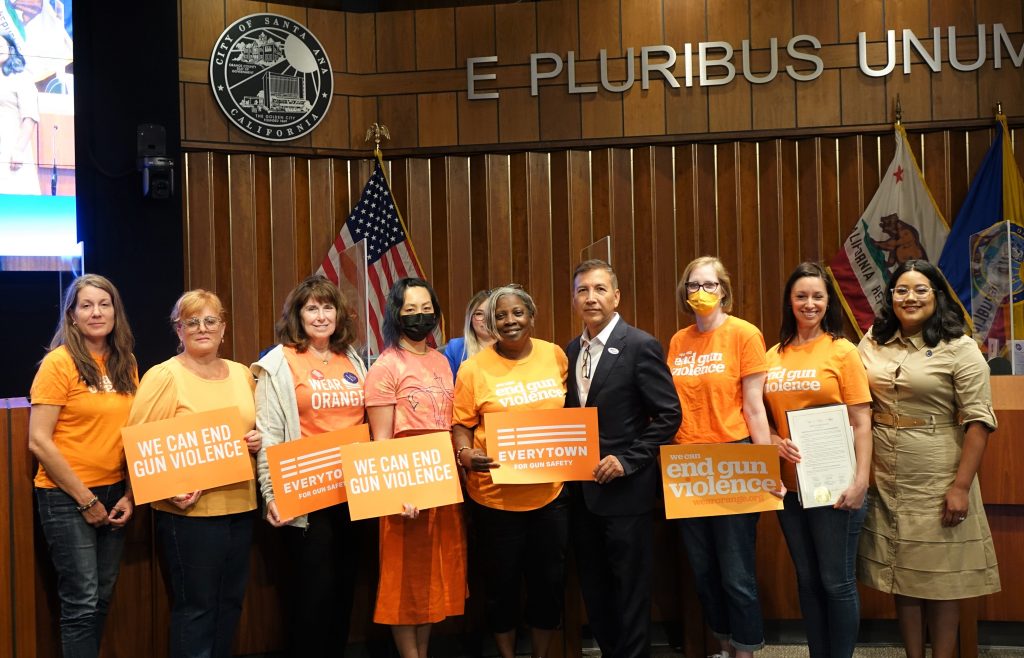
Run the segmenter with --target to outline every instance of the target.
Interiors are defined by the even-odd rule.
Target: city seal
[[[246,16],[235,21],[217,39],[210,57],[210,85],[217,102],[232,124],[253,137],[271,141],[288,141],[307,135],[325,116],[332,99],[334,82],[330,63],[324,47],[306,27],[290,18],[274,14],[261,13]]]

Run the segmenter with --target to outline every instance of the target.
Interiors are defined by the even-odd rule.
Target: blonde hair
[[[676,292],[678,307],[684,312],[694,316],[694,312],[687,302],[688,295],[686,286],[692,272],[699,267],[712,266],[719,281],[721,306],[724,312],[728,313],[732,310],[733,298],[730,275],[719,258],[707,255],[699,257],[691,261],[685,268],[682,276],[677,285]]]
[[[473,315],[478,307],[489,299],[490,290],[480,290],[472,297],[467,306],[463,335],[464,339],[463,358],[469,358],[482,350],[483,348],[473,327]],[[485,325],[488,312],[485,308]]]
[[[203,289],[196,289],[186,292],[176,301],[171,314],[171,322],[175,325],[186,317],[190,317],[202,310],[205,306],[210,306],[221,320],[226,320],[226,312],[221,301],[216,293]]]
[[[227,314],[221,301],[216,293],[203,289],[195,289],[186,292],[176,301],[172,309],[170,320],[173,328],[177,329],[184,318],[192,317],[208,306],[212,308],[214,312],[221,320],[226,322]],[[184,351],[184,345],[179,342],[178,353]]]

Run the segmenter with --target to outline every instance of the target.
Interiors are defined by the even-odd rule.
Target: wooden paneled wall
[[[407,154],[416,149],[522,149],[555,142],[565,145],[705,138],[751,131],[797,134],[835,130],[848,133],[880,129],[893,119],[893,100],[901,94],[907,125],[990,119],[999,100],[1010,117],[1024,116],[1024,72],[1004,59],[1002,69],[993,68],[992,23],[1003,22],[1017,50],[1024,41],[1024,22],[1020,0],[682,0],[543,0],[523,3],[356,14],[241,0],[179,0],[182,144],[189,149],[252,150],[255,141],[230,125],[209,90],[209,57],[216,38],[235,19],[265,10],[291,17],[309,27],[325,47],[335,73],[335,96],[323,123],[308,136],[285,144],[258,147],[261,152],[350,155],[364,148],[364,131],[375,120],[391,127],[393,149]],[[737,78],[725,86],[672,88],[656,79],[645,92],[638,81],[627,93],[569,94],[565,69],[559,77],[541,81],[538,97],[530,94],[529,55],[536,52],[576,53],[579,86],[599,82],[599,49],[608,50],[610,82],[625,80],[627,49],[667,43],[680,53],[675,77],[683,79],[683,44],[722,40],[734,45]],[[897,70],[880,79],[858,71],[857,33],[867,32],[869,65],[878,69],[885,59],[885,29],[910,29],[930,48],[932,27],[942,27],[942,72],[934,73],[915,56],[909,76],[902,73],[902,46],[897,41]],[[812,82],[796,82],[784,72],[792,62],[784,49],[789,38],[799,34],[812,34],[822,41],[823,74]],[[499,65],[482,67],[478,72],[498,74],[499,100],[468,100],[465,58],[497,55]],[[752,41],[751,71],[760,74],[770,69],[767,48],[771,37],[779,38],[781,75],[768,84],[751,84],[742,76],[741,40]],[[988,25],[987,60],[978,71],[961,72],[951,69],[945,27],[957,28],[959,61],[973,62],[978,50],[977,24]]]
[[[475,291],[508,282],[522,283],[538,302],[537,335],[563,344],[579,330],[570,308],[570,274],[584,246],[611,234],[613,259],[623,292],[621,314],[665,343],[688,319],[677,311],[673,290],[685,263],[700,254],[719,254],[733,275],[736,303],[734,313],[762,327],[769,345],[775,340],[780,319],[780,290],[790,270],[803,259],[831,259],[859,217],[894,153],[893,133],[877,135],[760,140],[722,143],[394,159],[387,161],[394,194],[426,274],[436,288],[446,316],[449,335],[460,335],[465,305]],[[186,155],[184,183],[186,287],[211,287],[224,297],[232,319],[225,347],[228,355],[247,363],[273,342],[273,323],[290,288],[318,267],[369,175],[371,160],[193,152]],[[994,133],[990,129],[910,133],[910,141],[939,207],[951,223]]]

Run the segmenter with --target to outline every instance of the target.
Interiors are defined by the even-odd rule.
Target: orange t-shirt
[[[474,447],[486,451],[486,431],[484,414],[491,412],[554,409],[564,408],[568,360],[562,349],[552,343],[532,338],[532,351],[525,359],[511,360],[502,357],[492,347],[482,351],[462,364],[456,384],[453,423],[474,429]],[[489,473],[469,472],[467,480],[468,493],[479,504],[493,508],[511,511],[526,511],[540,508],[558,496],[562,489],[562,483],[503,485],[495,485]],[[514,400],[520,394],[512,389],[532,391],[527,402]]]
[[[52,436],[54,443],[77,477],[88,487],[113,484],[125,478],[125,458],[122,447],[121,428],[125,426],[134,396],[115,392],[105,370],[105,358],[93,355],[102,375],[103,391],[87,386],[82,381],[70,353],[61,345],[45,356],[33,381],[30,394],[32,404],[62,406]],[[41,463],[34,479],[34,486],[41,488],[57,488],[56,484],[48,477]]]
[[[360,424],[364,421],[365,412],[364,383],[346,355],[333,355],[326,366],[311,350],[299,354],[294,347],[284,346],[283,352],[293,378],[299,418],[302,436],[311,436]]]
[[[708,332],[700,332],[695,324],[678,331],[670,341],[667,361],[683,411],[682,423],[674,439],[674,443],[720,443],[737,441],[751,436],[742,413],[742,379],[746,376],[766,371],[764,340],[759,330],[751,324],[741,319],[728,316],[723,324]]]
[[[768,370],[764,396],[766,405],[779,435],[784,438],[790,438],[786,411],[831,404],[853,405],[871,402],[871,396],[866,373],[855,345],[844,339],[833,340],[827,333],[810,342],[797,346],[789,345],[780,353],[778,344],[767,352]],[[795,465],[782,459],[782,478],[788,490],[796,490],[797,486]]]

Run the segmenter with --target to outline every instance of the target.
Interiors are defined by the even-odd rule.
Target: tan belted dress
[[[858,559],[858,578],[874,589],[917,598],[947,600],[974,597],[999,591],[1000,585],[996,556],[977,478],[971,484],[967,520],[952,527],[943,527],[941,521],[945,495],[954,479],[960,460],[966,424],[978,421],[994,429],[997,423],[992,408],[988,366],[974,340],[966,336],[928,348],[919,334],[904,338],[899,332],[883,345],[877,344],[868,332],[858,347],[867,372],[873,400],[873,484],[870,490],[870,504],[861,535]]]

